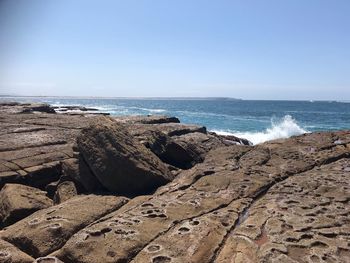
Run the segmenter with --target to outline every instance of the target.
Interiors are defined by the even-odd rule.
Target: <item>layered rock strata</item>
[[[0,185],[5,193],[9,182],[37,188],[32,193],[48,190],[47,196],[55,199],[56,205],[49,199],[48,207],[16,220],[0,231],[0,262],[62,262],[66,263],[127,262],[173,263],[184,262],[350,262],[350,131],[312,133],[281,140],[270,141],[256,146],[250,146],[248,142],[238,138],[220,136],[207,132],[204,127],[180,124],[176,118],[154,116],[150,117],[103,117],[83,111],[71,115],[40,112],[40,106],[23,114],[23,104],[7,104],[0,107]],[[108,186],[128,188],[130,180],[142,180],[154,172],[169,179],[159,184],[155,183],[150,193],[137,196],[141,191],[118,192]],[[101,178],[93,165],[100,161],[102,166],[113,167],[106,176],[108,185]],[[84,146],[79,140],[90,142]]]

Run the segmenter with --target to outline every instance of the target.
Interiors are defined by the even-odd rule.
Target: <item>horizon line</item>
[[[145,99],[170,100],[208,100],[212,99],[215,100],[228,100],[243,101],[241,100],[248,101],[307,101],[312,102],[316,101],[323,102],[349,102],[350,100],[324,99],[246,99],[223,96],[176,96],[166,97],[168,96],[122,96],[118,97],[112,96],[87,96],[65,95],[64,96],[58,95],[18,95],[0,94],[0,98],[53,98],[76,99],[123,99],[127,100],[138,99],[140,100]]]

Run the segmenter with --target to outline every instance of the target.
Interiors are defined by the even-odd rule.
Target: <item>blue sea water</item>
[[[206,126],[209,130],[224,134],[232,134],[246,138],[250,140],[255,144],[272,139],[288,137],[314,131],[324,131],[350,129],[350,102],[324,101],[263,101],[219,99],[123,99],[77,98],[42,97],[3,97],[0,101],[39,102],[45,102],[55,106],[70,105],[77,105],[97,108],[112,115],[140,115],[159,114],[179,117],[182,122],[202,125]]]

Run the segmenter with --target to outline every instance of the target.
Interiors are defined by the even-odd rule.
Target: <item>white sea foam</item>
[[[159,113],[166,112],[166,110],[164,109],[144,109],[150,111],[150,112]]]
[[[247,139],[255,145],[267,141],[282,138],[287,138],[296,135],[307,133],[308,131],[299,126],[295,119],[294,119],[289,115],[285,115],[281,120],[276,122],[272,120],[271,123],[271,127],[266,129],[265,131],[259,132],[237,132],[217,131],[213,131],[219,134],[226,135],[233,135],[238,137]]]
[[[129,108],[139,110],[152,112],[157,113],[164,112],[167,110],[161,109],[155,109],[145,108],[135,107],[131,107]]]

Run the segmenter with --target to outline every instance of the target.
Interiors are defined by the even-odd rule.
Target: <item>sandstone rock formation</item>
[[[127,199],[123,197],[107,196],[87,195],[73,198],[61,204],[45,209],[41,210],[10,226],[0,233],[1,238],[15,245],[21,250],[35,257],[44,256],[58,249],[77,231],[107,214],[108,214],[119,208],[127,202]]]
[[[110,191],[125,195],[134,195],[151,192],[158,187],[172,180],[172,175],[165,165],[150,151],[132,137],[124,126],[113,121],[107,118],[102,118],[83,130],[76,140],[79,150],[95,176],[96,176],[102,185]]]
[[[129,157],[136,164],[136,154],[142,154],[141,163],[150,156],[160,165],[172,170],[176,177],[170,182],[158,188],[150,195],[136,196],[129,200],[100,188],[95,190],[93,180],[98,180],[92,167],[84,166],[85,159],[94,154],[79,152],[79,148],[74,146],[81,131],[101,120],[98,115],[81,113],[76,115],[37,113],[20,114],[22,105],[0,107],[0,187],[9,182],[59,190],[59,185],[68,182],[81,183],[83,190],[77,190],[78,195],[49,208],[40,210],[0,231],[0,262],[54,262],[75,263],[118,262],[167,263],[276,262],[350,262],[350,131],[324,132],[307,134],[286,139],[267,142],[256,146],[236,145],[242,139],[220,136],[210,133],[199,126],[187,126],[162,117],[121,117],[105,121],[99,133],[91,131],[91,143],[102,156],[113,156],[115,147],[126,150],[123,156],[115,155],[127,162]],[[90,178],[89,184],[83,185],[84,178]],[[109,149],[113,154],[105,154],[102,149]],[[186,157],[182,161],[179,152]]]
[[[294,197],[289,193],[298,193],[306,198],[313,185],[321,189],[325,182],[312,175],[324,170],[329,175],[329,166],[338,171],[329,181],[340,188],[348,176],[350,167],[349,154],[350,132],[318,133],[263,144],[255,147],[241,146],[222,147],[211,151],[203,162],[177,176],[173,182],[160,188],[155,194],[146,200],[142,199],[125,207],[123,211],[116,211],[98,222],[76,233],[56,255],[65,262],[96,262],[100,260],[107,262],[223,262],[224,260],[238,262],[303,262],[303,258],[319,256],[322,260],[322,253],[312,247],[322,247],[326,254],[325,258],[335,258],[344,263],[349,259],[349,222],[347,218],[350,198],[350,187],[342,187],[342,192],[327,191],[330,197],[325,200],[327,212],[334,213],[339,209],[340,218],[330,218],[323,212],[311,212],[312,221],[305,217],[306,222],[300,220],[307,212],[293,216],[296,211],[302,212],[307,207],[322,211],[323,195],[309,197],[314,203],[309,205],[304,201],[293,203],[295,208],[291,211],[279,208],[280,194],[287,193],[286,200]],[[327,244],[324,237],[317,234],[309,235],[310,230],[325,231],[330,228],[339,229],[340,234],[328,235]],[[308,241],[303,246],[297,243],[303,233]],[[108,229],[102,234],[96,235],[92,238],[85,238],[92,233],[100,232],[104,229]],[[236,234],[242,242],[237,244],[231,240]],[[286,239],[295,243],[290,246]],[[300,181],[302,186],[292,181]],[[283,191],[284,184],[289,186]],[[292,247],[301,247],[298,251]],[[279,187],[283,188],[274,194]]]
[[[52,200],[47,197],[45,192],[35,188],[23,185],[17,184],[7,184],[0,190],[0,226],[6,226],[12,224],[28,216],[36,211],[52,206]]]
[[[153,124],[172,123],[180,123],[180,121],[178,118],[174,117],[165,116],[159,115],[150,115],[146,116],[122,116],[114,117],[115,120],[122,123],[127,124]]]
[[[49,184],[59,180],[61,175],[66,172],[85,187],[88,192],[99,191],[98,182],[86,167],[85,163],[80,159],[79,154],[75,155],[73,148],[78,135],[83,128],[87,127],[100,117],[95,113],[89,115],[84,111],[75,115],[38,113],[32,114],[23,114],[24,107],[30,107],[30,104],[8,103],[1,103],[0,109],[0,188],[6,183],[21,183],[43,189]],[[164,161],[179,168],[190,168],[195,164],[202,161],[207,151],[222,144],[213,144],[209,141],[197,140],[198,145],[190,147],[175,141],[177,136],[188,136],[192,133],[199,132],[204,135],[205,127],[188,125],[179,124],[179,120],[173,117],[155,116],[142,117],[133,116],[115,118],[116,122],[120,122],[128,127],[129,132],[134,133],[137,140],[145,144],[152,145],[165,145],[164,149],[159,152],[150,146],[149,148]],[[70,167],[63,165],[64,171],[62,171],[62,164],[72,158],[75,158]],[[152,138],[144,136],[147,132],[158,135]],[[194,153],[191,148],[202,149]],[[81,173],[84,177],[84,180],[79,179]],[[167,139],[164,143],[164,135]],[[72,164],[78,162],[78,166]]]
[[[3,263],[31,263],[35,260],[34,259],[17,248],[11,244],[5,241],[0,239],[0,262]]]
[[[59,204],[72,198],[78,194],[77,191],[75,184],[73,181],[63,181],[57,185],[57,188],[55,194],[53,198],[55,204]]]
[[[62,175],[65,177],[70,178],[83,187],[86,192],[94,192],[98,191],[102,189],[102,186],[90,169],[80,154],[78,154],[77,158],[73,158],[67,159],[61,162],[62,164]]]

